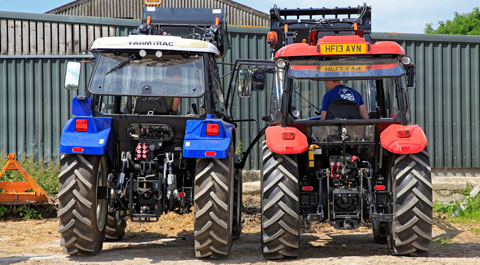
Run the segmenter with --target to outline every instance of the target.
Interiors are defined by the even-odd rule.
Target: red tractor
[[[264,135],[261,175],[262,251],[266,259],[297,257],[302,224],[314,221],[331,223],[337,229],[353,229],[364,223],[371,223],[375,242],[387,244],[392,255],[428,255],[432,238],[432,186],[426,135],[418,125],[409,125],[409,104],[408,89],[415,87],[415,67],[400,45],[394,42],[371,40],[371,8],[365,5],[357,8],[313,9],[279,9],[275,7],[271,11],[271,31],[267,36],[274,55],[274,61],[240,60],[236,62],[232,83],[244,97],[256,92],[253,88],[260,83],[271,90],[270,115],[263,118],[269,125],[259,133]],[[322,108],[317,107],[324,93]],[[262,79],[258,76],[259,71],[264,73]]]

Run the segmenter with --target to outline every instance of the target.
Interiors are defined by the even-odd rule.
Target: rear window
[[[314,79],[327,80],[350,79],[362,78],[363,79],[375,79],[389,77],[396,77],[404,75],[405,71],[403,67],[396,58],[370,58],[348,57],[338,58],[328,60],[311,59],[297,60],[293,60],[288,73],[291,78],[300,79]]]

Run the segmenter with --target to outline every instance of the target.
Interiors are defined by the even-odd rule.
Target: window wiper
[[[131,54],[128,58],[123,61],[119,63],[107,72],[105,75],[109,75],[109,74],[118,70],[122,68],[126,65],[130,63],[132,59],[133,59],[137,56],[135,54]]]

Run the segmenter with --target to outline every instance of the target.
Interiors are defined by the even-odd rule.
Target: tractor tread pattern
[[[400,155],[394,162],[392,175],[394,178],[394,211],[395,219],[392,224],[389,246],[391,252],[395,255],[423,255],[428,254],[431,245],[432,237],[432,213],[433,207],[431,177],[431,169],[428,164],[429,160],[428,152],[422,151],[421,153],[409,155]]]
[[[126,221],[124,217],[119,217],[118,219],[115,213],[116,212],[109,212],[107,215],[106,225],[105,230],[105,238],[112,241],[117,241],[123,238],[125,231],[126,225]]]
[[[194,201],[194,230],[195,254],[197,258],[221,258],[228,255],[232,242],[232,237],[230,221],[230,196],[232,181],[230,175],[233,171],[233,159],[204,159],[197,159],[195,180]]]
[[[298,253],[300,234],[299,195],[297,163],[290,156],[273,153],[267,146],[264,140],[262,149],[263,153],[263,160],[261,173],[262,177],[262,229],[261,233],[262,239],[262,250],[263,254],[266,259],[296,258]]]
[[[61,235],[61,246],[63,246],[64,253],[70,255],[90,255],[95,254],[101,250],[104,236],[103,231],[98,231],[95,214],[96,210],[95,204],[96,188],[92,183],[96,182],[96,169],[102,161],[100,156],[86,156],[78,154],[63,154],[61,158],[61,171],[59,175],[59,191],[58,195],[60,207],[57,213],[60,223],[58,231]]]

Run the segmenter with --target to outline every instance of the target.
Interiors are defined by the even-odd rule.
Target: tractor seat
[[[140,97],[138,98],[137,98],[135,106],[134,113],[141,114],[165,115],[169,115],[166,99],[162,97]]]
[[[326,120],[341,119],[362,119],[359,108],[355,102],[350,101],[342,99],[336,99],[330,103],[327,111]]]

